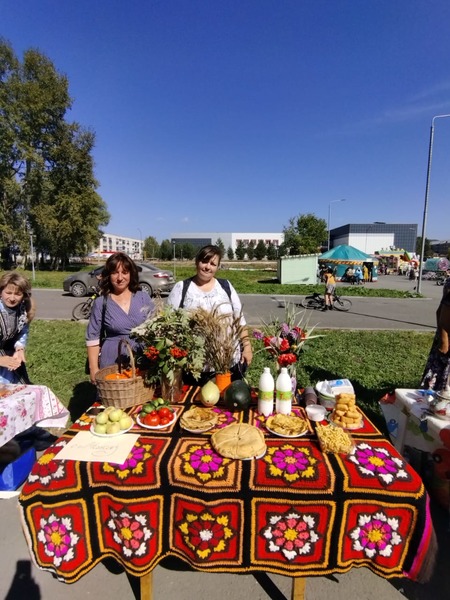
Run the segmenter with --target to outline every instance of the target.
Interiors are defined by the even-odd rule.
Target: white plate
[[[118,436],[123,434],[131,430],[134,425],[134,421],[131,426],[126,429],[120,431],[116,433],[110,434],[104,434],[98,433],[94,431],[94,424],[91,424],[90,428],[90,432],[95,436],[106,438],[110,438]]]
[[[257,460],[261,458],[266,454],[267,448],[260,454],[260,455],[248,458],[240,459],[235,459],[238,460],[247,460],[245,461],[252,460]]]
[[[142,427],[150,430],[154,430],[165,429],[170,426],[176,421],[177,417],[177,413],[175,411],[172,420],[168,423],[164,425],[152,426],[145,424],[141,421],[139,415],[137,417],[137,423]]]
[[[292,439],[302,437],[308,433],[309,429],[308,428],[303,432],[299,434],[294,435],[290,435],[282,434],[271,429],[266,425],[265,424],[266,429],[271,433],[276,436],[282,437],[285,438],[290,438]]]
[[[210,430],[214,428],[215,424],[213,425],[211,425],[204,429],[190,429],[181,424],[181,421],[180,423],[181,427],[185,430],[191,433],[202,433]]]

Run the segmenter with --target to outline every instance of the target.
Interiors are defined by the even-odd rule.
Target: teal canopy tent
[[[339,245],[320,255],[319,260],[328,263],[352,265],[375,262],[379,260],[372,256],[359,250],[353,246],[345,245]]]

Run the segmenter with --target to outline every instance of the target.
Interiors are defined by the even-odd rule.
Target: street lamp
[[[141,260],[143,257],[143,245],[142,232],[140,228],[137,228],[138,231],[140,235],[140,240],[139,253]]]
[[[340,199],[338,200],[330,201],[328,211],[328,235],[327,250],[330,250],[330,230],[331,212],[331,204],[337,202],[342,202],[346,200],[347,199]]]
[[[33,234],[34,233],[30,232],[30,249],[32,268],[32,280],[35,281],[35,266],[34,253],[33,238]]]
[[[176,243],[177,242],[173,241],[173,270],[174,278],[176,278],[176,265],[175,261],[176,257]]]
[[[428,158],[427,173],[424,206],[422,229],[421,249],[417,289],[418,295],[421,291],[421,284],[424,260],[426,227],[427,221],[428,204],[430,183],[431,167],[434,136],[434,121],[439,118],[446,118],[450,117],[450,114],[446,114],[442,115],[433,116],[431,123]]]

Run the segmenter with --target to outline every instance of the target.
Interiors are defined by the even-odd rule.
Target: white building
[[[141,239],[130,238],[109,233],[105,233],[101,239],[98,247],[93,250],[92,255],[99,257],[107,256],[115,252],[123,252],[129,256],[134,260],[142,260],[143,256],[143,249],[144,243]]]
[[[268,246],[271,242],[275,247],[279,247],[284,242],[284,233],[275,232],[241,232],[237,233],[233,232],[202,232],[186,233],[173,233],[171,237],[171,241],[177,243],[190,243],[199,248],[209,244],[217,244],[219,238],[227,251],[230,246],[235,252],[239,242],[242,242],[244,246],[248,246],[250,242],[253,242],[255,247],[261,239]]]

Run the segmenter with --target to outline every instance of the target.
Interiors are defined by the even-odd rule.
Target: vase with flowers
[[[221,311],[222,305],[218,305],[210,311],[203,308],[197,308],[190,313],[196,334],[204,340],[205,362],[205,369],[214,373],[216,384],[221,392],[231,383],[231,369],[240,359],[240,346],[248,339],[247,328],[241,314],[237,316],[232,313]]]
[[[201,375],[205,360],[205,355],[203,341],[193,329],[192,320],[188,312],[168,306],[163,306],[156,315],[148,319],[142,324],[132,330],[131,335],[143,344],[143,355],[138,363],[146,372],[146,378],[149,383],[156,384],[160,383],[162,396],[173,403],[181,400],[182,390],[182,371],[189,371],[196,379]]]
[[[293,394],[295,394],[297,389],[297,375],[296,366],[302,352],[306,343],[316,337],[322,337],[319,335],[312,335],[315,326],[310,329],[304,321],[305,311],[298,312],[292,307],[287,306],[284,321],[276,318],[269,322],[263,321],[261,328],[253,330],[253,337],[261,342],[262,346],[261,350],[267,352],[270,357],[275,359],[276,370],[279,371],[282,367],[286,367],[289,374],[290,374]]]

